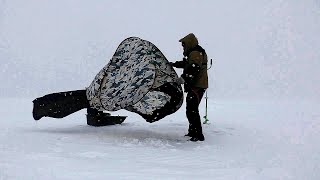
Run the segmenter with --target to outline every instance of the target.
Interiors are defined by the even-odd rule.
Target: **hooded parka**
[[[183,54],[186,58],[180,65],[184,70],[183,75],[185,76],[184,78],[188,81],[189,79],[190,86],[195,87],[206,89],[208,88],[208,84],[207,65],[207,55],[204,49],[200,46],[196,37],[193,33],[191,33],[178,41],[182,43],[183,49]]]

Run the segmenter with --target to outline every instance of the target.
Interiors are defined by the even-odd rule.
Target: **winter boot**
[[[188,133],[184,136],[188,136],[191,137],[195,136],[194,127],[192,127],[192,124],[189,124]]]
[[[203,134],[198,134],[200,135],[195,136],[190,139],[190,141],[196,142],[197,141],[204,141],[205,139]]]
[[[203,141],[205,140],[204,136],[202,132],[202,128],[200,123],[200,126],[195,127],[193,130],[193,135],[192,133],[190,141],[196,142],[197,141]]]

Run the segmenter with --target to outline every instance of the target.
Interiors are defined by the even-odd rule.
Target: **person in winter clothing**
[[[178,78],[178,83],[184,84],[184,91],[187,92],[186,103],[186,115],[189,122],[189,127],[187,136],[191,137],[190,141],[204,141],[205,139],[202,130],[201,121],[199,113],[199,105],[204,93],[208,87],[207,62],[207,55],[204,49],[200,46],[196,37],[193,33],[191,33],[178,41],[182,43],[184,57],[182,61],[177,61],[170,64],[174,67],[179,68],[183,68],[183,73],[179,79]]]

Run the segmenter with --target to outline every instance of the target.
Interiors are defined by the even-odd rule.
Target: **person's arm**
[[[174,66],[172,67],[180,68],[184,68],[186,64],[186,60],[184,57],[182,61],[170,62],[170,65]]]

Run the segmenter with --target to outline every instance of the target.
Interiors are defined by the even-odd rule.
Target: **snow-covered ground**
[[[125,111],[118,111],[113,114],[125,114],[129,116],[122,125],[103,127],[93,127],[86,125],[85,111],[81,111],[62,119],[56,119],[44,118],[37,122],[33,120],[31,114],[32,106],[31,99],[11,99],[0,99],[1,104],[7,105],[1,108],[0,155],[0,179],[162,179],[232,179],[287,180],[296,179],[317,180],[320,176],[320,147],[319,143],[320,131],[320,115],[318,103],[302,102],[297,103],[289,102],[257,102],[235,101],[210,101],[209,111],[210,125],[203,125],[206,141],[194,143],[189,141],[183,136],[187,129],[187,123],[183,110],[151,125],[135,114]]]
[[[318,0],[260,0],[220,1],[168,0],[154,1],[144,0],[128,1],[124,0],[110,1],[64,0],[0,0],[0,176],[0,180],[25,179],[165,179],[271,180],[320,180],[320,112],[319,108],[320,96],[320,37],[320,4]],[[209,114],[210,124],[203,126],[206,141],[193,143],[188,141],[183,135],[188,131],[184,105],[178,112],[152,124],[147,123],[138,115],[121,110],[112,114],[129,116],[122,125],[96,128],[86,125],[85,111],[81,111],[62,119],[45,118],[36,123],[32,118],[32,99],[54,92],[82,89],[89,85],[95,75],[108,61],[121,41],[131,35],[153,42],[171,62],[182,59],[182,49],[178,40],[190,32],[195,33],[214,64],[209,73]],[[205,104],[203,100],[200,110],[203,117]]]

